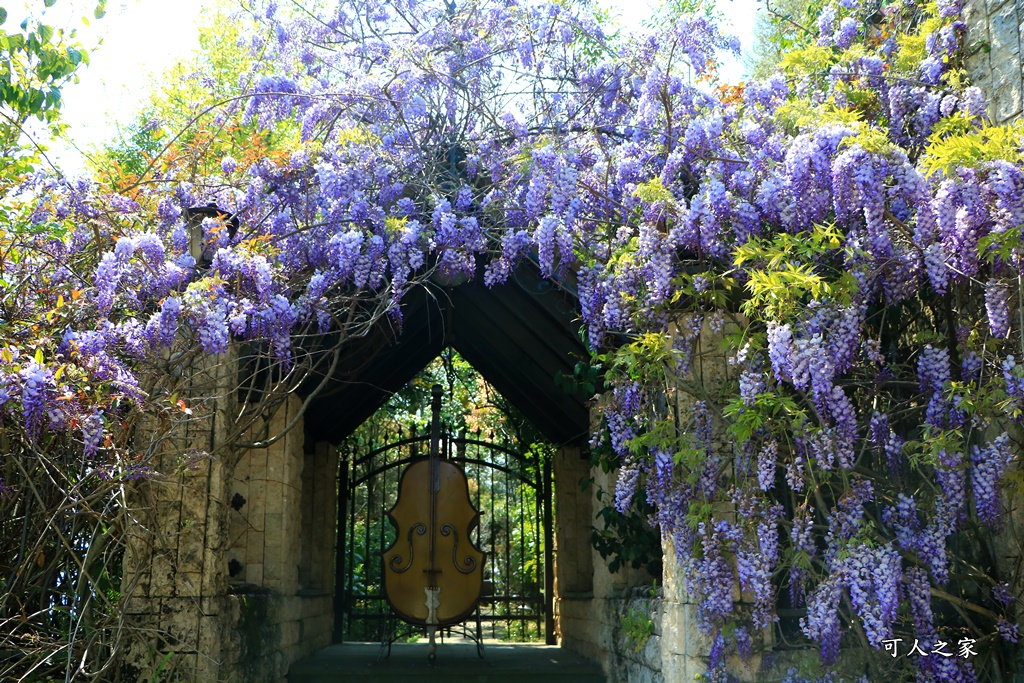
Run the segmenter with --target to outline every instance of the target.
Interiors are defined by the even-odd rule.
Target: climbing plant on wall
[[[1024,215],[1021,127],[992,127],[982,97],[962,69],[967,31],[958,1],[881,3],[853,0],[814,3],[814,22],[796,21],[776,76],[741,86],[715,85],[716,53],[737,48],[706,12],[669,15],[651,35],[612,35],[588,2],[353,0],[296,7],[254,2],[233,19],[234,43],[250,59],[228,86],[202,64],[188,82],[204,105],[185,123],[150,122],[164,146],[142,150],[128,177],[103,175],[96,182],[43,174],[26,176],[17,196],[35,198],[9,215],[11,235],[34,240],[32,253],[11,247],[4,255],[3,435],[11,449],[41,459],[58,442],[79,469],[123,481],[146,473],[148,452],[133,429],[145,415],[170,429],[205,409],[179,392],[187,358],[217,359],[238,348],[250,369],[224,452],[248,443],[242,436],[275,399],[328,369],[348,341],[385,319],[400,326],[402,297],[434,272],[451,281],[482,269],[487,284],[501,283],[523,259],[578,291],[582,330],[611,387],[603,409],[609,446],[622,464],[615,499],[620,512],[645,497],[700,603],[698,624],[712,639],[709,679],[722,680],[729,651],[749,652],[755,631],[775,624],[780,602],[807,610],[794,631],[819,646],[823,668],[840,666],[847,650],[870,653],[873,676],[904,665],[920,680],[968,681],[1012,671],[1020,575],[997,554],[1007,494],[1019,496],[1020,419],[1024,394],[1020,229]],[[692,374],[699,336],[723,332],[737,378],[711,387]],[[4,470],[4,497],[27,502],[37,475]],[[891,652],[917,641],[922,655],[892,659]],[[16,556],[21,578],[31,562],[22,548]],[[737,581],[753,602],[733,601]],[[2,620],[20,609],[8,599]]]

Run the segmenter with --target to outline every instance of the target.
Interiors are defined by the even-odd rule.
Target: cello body
[[[383,585],[385,597],[396,614],[406,622],[431,627],[451,625],[461,622],[471,614],[480,598],[486,555],[472,544],[471,534],[479,522],[479,515],[470,498],[467,478],[463,470],[453,463],[439,458],[439,426],[440,386],[434,386],[434,419],[430,456],[407,466],[400,479],[398,497],[388,516],[396,531],[396,540],[383,554]]]

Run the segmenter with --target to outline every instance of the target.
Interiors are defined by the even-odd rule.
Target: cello
[[[427,662],[434,664],[436,657],[436,628],[460,623],[471,614],[480,599],[486,555],[472,543],[471,534],[479,522],[479,512],[471,502],[465,471],[440,455],[440,422],[441,386],[436,384],[432,388],[432,419],[430,451],[428,456],[410,464],[401,475],[396,502],[387,514],[396,531],[396,540],[384,552],[383,592],[393,611],[404,621],[427,628],[430,642]]]

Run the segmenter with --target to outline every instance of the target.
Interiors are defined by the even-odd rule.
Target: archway
[[[518,409],[555,448],[570,449],[582,460],[589,433],[589,409],[582,391],[568,392],[555,379],[573,375],[575,365],[588,356],[578,334],[578,305],[572,281],[545,280],[530,262],[519,267],[505,284],[488,289],[480,277],[466,283],[437,283],[406,298],[402,321],[379,325],[369,337],[356,341],[331,377],[312,378],[308,384],[319,391],[307,408],[305,419],[306,441],[339,444],[447,347],[455,350],[494,388]],[[547,556],[534,596],[530,597],[536,633],[551,645],[556,642],[554,615],[554,537],[552,520],[552,462],[529,464],[522,454],[462,438],[449,439],[449,448],[487,451],[498,458],[470,457],[468,464],[492,480],[496,471],[506,488],[514,481],[528,488],[546,538],[540,544]],[[418,443],[414,438],[398,446],[407,452],[385,448],[343,458],[339,471],[333,641],[345,639],[346,615],[353,615],[353,572],[345,572],[342,562],[353,559],[344,542],[351,543],[359,486],[391,472],[395,477]],[[511,616],[508,606],[526,596],[512,593],[498,581],[488,617]],[[577,540],[585,540],[589,532],[589,515],[577,519]],[[566,473],[564,489],[578,490],[579,472]],[[375,546],[385,541],[388,524],[381,524]],[[589,554],[589,547],[578,542],[574,554]],[[505,608],[493,610],[494,603],[504,603]],[[364,555],[370,550],[364,538]]]
[[[408,451],[371,466],[380,453],[339,456],[339,448],[350,434],[446,348],[454,349],[538,430],[553,451],[547,463],[531,463],[506,453],[496,458],[471,451],[487,447],[453,438],[449,443],[454,452],[466,447],[471,476],[490,481],[490,472],[508,474],[508,485],[524,486],[538,501],[521,520],[547,537],[544,546],[549,554],[529,598],[535,605],[506,610],[492,607],[499,599],[522,604],[523,592],[498,586],[482,620],[528,629],[548,643],[558,643],[600,659],[602,638],[593,629],[606,626],[593,618],[595,563],[590,538],[594,517],[594,493],[579,486],[589,473],[590,400],[598,387],[589,387],[590,395],[558,378],[572,378],[576,365],[589,357],[578,335],[578,306],[572,281],[546,281],[533,264],[525,263],[506,284],[488,289],[480,279],[462,283],[433,283],[412,293],[403,303],[402,321],[384,320],[364,338],[351,339],[331,376],[313,377],[265,426],[269,434],[294,426],[287,435],[267,448],[243,452],[228,484],[227,499],[238,502],[227,510],[231,529],[229,593],[238,594],[243,613],[235,630],[244,635],[222,658],[252,672],[271,670],[282,676],[291,663],[343,638],[351,616],[352,580],[347,570],[350,544],[338,530],[352,527],[353,485],[368,482],[367,475],[396,474]],[[604,588],[629,580],[619,575],[601,579]],[[518,476],[523,464],[534,469],[527,477]],[[495,477],[494,487],[506,487]]]

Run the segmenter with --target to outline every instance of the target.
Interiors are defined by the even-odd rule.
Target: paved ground
[[[447,642],[438,646],[436,667],[427,667],[427,645],[423,643],[397,643],[392,646],[391,656],[375,664],[380,648],[378,643],[350,643],[332,646],[292,665],[288,677],[288,683],[432,683],[441,681],[455,683],[595,683],[606,683],[599,665],[558,647],[535,644],[486,643],[485,648],[487,661],[478,657],[475,644],[468,642]]]

